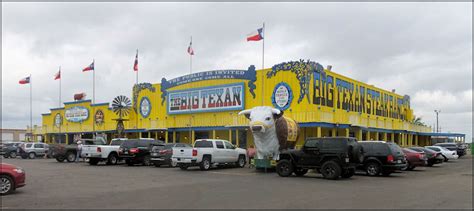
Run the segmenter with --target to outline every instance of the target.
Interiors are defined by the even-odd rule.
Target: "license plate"
[[[397,160],[397,163],[401,163],[401,160]]]
[[[345,162],[347,163],[351,160],[349,158],[345,158]]]
[[[128,152],[124,152],[124,154],[128,154]]]

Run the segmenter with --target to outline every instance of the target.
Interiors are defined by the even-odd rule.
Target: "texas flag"
[[[57,80],[61,78],[61,70],[60,70],[55,74],[54,79],[55,80]]]
[[[264,39],[263,34],[263,28],[261,28],[257,29],[258,30],[251,32],[253,33],[248,34],[247,39],[247,41],[259,41],[263,39]]]
[[[91,64],[82,70],[83,72],[88,71],[94,70],[94,62],[95,62],[94,60]]]
[[[29,84],[30,82],[30,76],[26,77],[20,80],[19,83],[20,84]]]
[[[187,50],[188,54],[193,55],[194,55],[194,51],[192,47],[192,38],[189,45],[189,46]]]
[[[134,71],[138,71],[138,49],[137,51],[134,63],[133,69]]]

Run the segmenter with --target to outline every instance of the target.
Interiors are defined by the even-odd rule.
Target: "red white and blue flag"
[[[193,55],[194,55],[194,51],[192,47],[192,37],[191,40],[187,50],[188,54]]]
[[[134,63],[133,69],[134,71],[138,71],[138,49],[137,51]]]
[[[95,62],[94,60],[91,64],[82,70],[84,72],[94,70],[94,62]]]
[[[19,83],[20,84],[29,84],[30,82],[30,76],[26,77],[20,80]]]
[[[248,34],[247,39],[247,41],[259,41],[264,39],[263,34],[263,28],[261,28],[257,29],[258,30],[251,32],[253,33]]]

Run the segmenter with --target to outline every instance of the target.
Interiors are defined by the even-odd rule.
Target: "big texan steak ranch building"
[[[243,116],[238,115],[239,111],[257,106],[271,106],[284,111],[284,115],[297,121],[301,129],[296,145],[301,147],[306,137],[323,137],[338,136],[355,137],[359,140],[379,140],[392,141],[402,146],[419,145],[430,145],[432,135],[431,128],[413,123],[413,111],[410,105],[410,98],[363,83],[335,73],[316,62],[299,60],[281,63],[267,69],[258,70],[252,65],[243,70],[218,70],[199,72],[172,79],[161,78],[161,84],[140,83],[133,87],[131,99],[131,110],[124,123],[126,138],[149,138],[160,139],[170,143],[176,142],[193,144],[196,139],[209,138],[226,139],[243,148],[253,145],[253,139],[248,127],[248,120]],[[77,137],[90,138],[95,133],[105,136],[110,140],[116,136],[117,122],[118,116],[113,112],[109,103],[91,104],[90,99],[65,103],[63,108],[51,108],[49,113],[42,114],[42,125],[34,130],[35,136],[42,136],[45,143],[72,143]],[[465,138],[463,134],[447,134],[461,139]]]

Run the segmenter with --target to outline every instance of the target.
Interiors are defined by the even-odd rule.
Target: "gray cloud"
[[[472,13],[471,3],[229,3],[3,3],[2,67],[3,115],[3,127],[23,127],[29,123],[28,87],[18,85],[18,80],[31,73],[34,81],[34,123],[40,124],[41,114],[58,105],[57,84],[52,78],[60,64],[63,70],[63,100],[71,101],[73,93],[85,91],[92,98],[91,74],[79,71],[94,59],[96,60],[96,102],[109,102],[115,95],[124,94],[130,96],[134,77],[132,66],[136,48],[140,49],[140,80],[156,83],[164,76],[171,78],[187,73],[189,69],[189,56],[185,53],[191,34],[196,53],[193,64],[194,71],[227,68],[245,69],[250,65],[261,66],[261,43],[246,43],[245,35],[266,22],[266,67],[288,60],[307,59],[316,60],[324,65],[331,64],[334,71],[385,89],[396,89],[397,93],[411,95],[413,108],[430,126],[434,121],[433,109],[443,110],[441,125],[449,131],[466,133],[470,139],[472,124]]]

